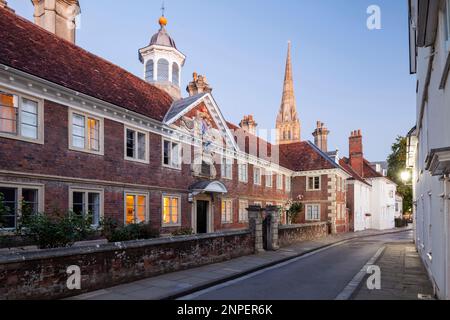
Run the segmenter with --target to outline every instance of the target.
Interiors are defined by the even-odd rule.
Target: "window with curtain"
[[[222,200],[221,217],[222,223],[231,223],[233,222],[232,215],[232,200],[224,199]]]
[[[147,150],[147,144],[148,134],[131,129],[126,129],[126,159],[130,160],[143,161],[148,161]]]
[[[178,225],[180,222],[180,216],[179,218],[180,210],[179,206],[180,204],[180,198],[175,196],[164,196],[163,199],[163,225],[169,226],[172,225]]]
[[[147,196],[142,194],[126,193],[126,224],[137,224],[146,222],[147,212]]]
[[[101,122],[99,119],[83,114],[73,112],[75,113],[71,113],[71,147],[77,149],[90,152],[94,152],[98,153],[101,152],[101,134],[100,130]]]
[[[101,217],[101,192],[95,191],[76,190],[72,190],[72,209],[71,207],[73,213],[89,219],[90,223],[94,226],[99,226]]]
[[[306,220],[309,221],[319,221],[320,219],[320,205],[312,204],[313,205],[310,204],[306,205]]]
[[[160,81],[169,81],[169,62],[165,59],[160,59],[158,62],[157,80]]]
[[[26,215],[37,214],[39,209],[39,189],[30,187],[20,187],[0,187],[0,200],[4,209],[2,217],[2,221],[0,221],[0,229],[8,229],[12,230],[17,227],[17,223],[20,217]]]
[[[177,86],[179,86],[179,68],[178,64],[174,62],[172,66],[172,83]]]

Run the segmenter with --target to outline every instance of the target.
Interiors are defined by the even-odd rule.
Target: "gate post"
[[[253,239],[254,237],[255,253],[264,252],[263,241],[263,235],[262,214],[263,210],[260,206],[256,206],[252,205],[247,208],[249,221],[249,226]]]
[[[269,250],[275,251],[279,249],[279,240],[278,236],[279,224],[279,207],[277,206],[267,206],[265,210],[266,210],[266,214],[271,217],[270,218],[269,233],[270,237],[268,240],[268,246]]]

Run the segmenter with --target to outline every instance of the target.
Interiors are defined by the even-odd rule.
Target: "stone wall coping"
[[[181,236],[140,240],[102,244],[89,246],[47,249],[17,253],[0,254],[0,264],[9,264],[35,260],[47,259],[70,256],[96,253],[121,250],[132,249],[162,245],[210,239],[224,237],[240,236],[244,235],[251,234],[250,230],[235,230],[231,231],[224,231],[207,234],[197,235]]]
[[[281,230],[298,229],[307,227],[320,226],[326,225],[329,223],[325,222],[319,222],[315,223],[309,223],[301,224],[285,225],[281,225],[278,227],[280,231]]]

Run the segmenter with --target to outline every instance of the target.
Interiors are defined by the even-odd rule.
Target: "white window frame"
[[[259,167],[255,166],[253,167],[254,179],[254,185],[261,186],[262,174],[262,169]]]
[[[68,123],[69,127],[68,134],[69,132],[69,150],[77,151],[87,153],[99,155],[104,155],[104,119],[86,112],[73,109],[69,109],[69,119]],[[73,120],[74,114],[79,115],[84,117],[85,125],[85,134],[84,138],[85,146],[84,148],[75,147],[73,144],[73,137],[72,133],[73,129]],[[88,148],[88,133],[88,127],[87,123],[90,118],[99,122],[99,150],[92,150]]]
[[[283,190],[283,175],[281,174],[277,174],[276,177],[276,186],[277,190]]]
[[[178,194],[168,194],[166,193],[162,195],[161,204],[161,226],[165,228],[170,227],[180,227],[182,226],[182,222],[181,220],[182,216],[181,211],[181,196]],[[177,199],[177,223],[169,222],[171,223],[165,223],[164,220],[164,200],[165,198],[169,198],[169,203],[171,203],[172,199]],[[172,219],[172,213],[170,213],[171,221]]]
[[[291,190],[291,177],[286,175],[285,178],[285,188],[286,192],[290,192]]]
[[[222,159],[221,172],[221,176],[223,179],[232,180],[233,178],[233,169],[234,159],[226,157],[223,157]]]
[[[238,178],[239,182],[246,183],[248,183],[248,164],[246,163],[238,163]],[[244,177],[243,169],[245,166],[245,175]]]
[[[239,200],[239,221],[240,223],[244,223],[248,222],[248,213],[247,209],[249,206],[249,201],[247,200],[241,200],[243,199]]]
[[[172,139],[162,138],[162,165],[163,167],[172,169],[181,170],[182,168],[182,146],[181,142],[170,140]],[[173,165],[172,161],[173,149],[173,144],[177,144],[179,149],[178,150],[179,165]],[[164,148],[165,142],[166,142],[170,143],[169,162],[169,164],[165,164],[164,161]]]
[[[322,188],[322,181],[321,176],[307,176],[306,183],[306,190],[309,191],[320,191]],[[317,190],[315,187],[315,179],[319,179],[319,187]],[[314,179],[313,182],[313,188],[310,188],[309,183],[309,182],[311,178]]]
[[[92,227],[99,227],[101,222],[104,217],[104,189],[94,188],[73,187],[69,187],[69,211],[73,211],[73,193],[76,192],[80,193],[84,193],[84,194],[86,201],[84,210],[84,214],[88,213],[88,209],[89,205],[88,196],[89,193],[95,193],[100,195],[99,218],[99,224],[92,224]]]
[[[12,90],[7,89],[0,86],[0,91],[5,92],[3,93],[14,95],[18,97],[18,106],[16,124],[16,134],[4,132],[0,132],[0,137],[23,141],[38,144],[44,144],[44,100],[31,96]],[[22,109],[23,99],[31,100],[37,103],[37,139],[22,136],[21,129]]]
[[[233,222],[233,201],[232,199],[224,198],[221,201],[221,223],[224,224],[232,224]],[[224,210],[224,202],[225,204],[225,213]],[[229,212],[227,211],[229,208]],[[229,206],[226,205],[228,204]]]
[[[148,132],[143,131],[132,127],[126,126],[124,126],[124,159],[129,161],[138,162],[142,163],[149,164],[149,136]],[[127,156],[127,131],[129,130],[134,132],[135,146],[134,150],[135,156],[135,158]],[[143,160],[138,157],[138,133],[144,134],[145,136],[145,156]]]
[[[263,207],[262,202],[263,201],[254,201],[253,204],[255,206],[260,206],[262,208]]]
[[[17,222],[21,216],[22,206],[21,208],[23,195],[22,195],[23,189],[27,189],[36,190],[38,193],[38,213],[43,213],[44,211],[45,200],[44,195],[45,195],[44,188],[44,184],[38,184],[16,183],[8,183],[0,182],[0,188],[6,188],[17,189],[17,211],[15,212],[16,220],[15,224],[16,228],[0,228],[0,232],[8,232],[13,231],[17,229]]]
[[[124,225],[127,225],[127,196],[133,196],[137,197],[135,199],[139,196],[145,196],[146,198],[145,222],[142,222],[146,224],[150,222],[149,215],[150,210],[149,205],[149,193],[135,190],[125,190],[124,193]],[[137,212],[136,207],[137,209],[137,201],[134,205],[135,216],[134,218],[136,221],[136,216]]]
[[[273,172],[270,170],[266,170],[265,177],[265,184],[267,188],[273,188]]]
[[[305,220],[308,221],[320,221],[321,219],[321,208],[320,204],[306,204],[305,207]],[[314,215],[313,214],[313,209],[316,208],[318,209],[318,219],[315,219],[311,216],[312,217],[308,217],[308,212],[310,207],[311,209],[311,215]],[[312,219],[309,219],[310,218]]]

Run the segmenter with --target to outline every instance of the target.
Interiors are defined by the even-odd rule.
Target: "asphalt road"
[[[344,244],[329,248],[286,265],[249,275],[218,286],[214,287],[192,294],[180,299],[193,300],[311,300],[330,300],[335,299],[353,278],[386,242],[401,242],[412,241],[412,232],[404,232],[402,233],[352,240]]]

